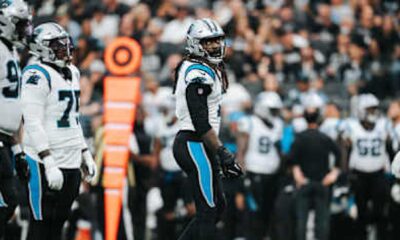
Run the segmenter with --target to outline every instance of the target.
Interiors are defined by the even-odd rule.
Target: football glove
[[[49,188],[53,190],[59,190],[62,188],[64,179],[63,175],[61,171],[56,165],[54,160],[52,156],[51,157],[50,155],[43,158],[43,163],[44,161],[46,180],[47,178]]]
[[[97,172],[97,168],[93,158],[92,155],[88,149],[85,149],[82,153],[82,163],[81,168],[84,174],[84,180],[89,183],[92,183],[95,177]]]
[[[222,146],[218,148],[217,153],[217,157],[221,166],[222,171],[224,176],[227,178],[233,178],[240,177],[243,173],[241,168],[235,161],[235,159],[234,155],[229,152],[225,147]]]

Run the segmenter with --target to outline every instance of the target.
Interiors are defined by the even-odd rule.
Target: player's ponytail
[[[221,62],[223,63],[220,63],[217,67],[220,71],[221,72],[222,84],[223,89],[224,93],[226,92],[229,86],[229,83],[226,71],[225,63]]]
[[[186,59],[184,56],[183,59],[179,62],[174,70],[174,75],[173,90],[173,94],[175,94],[177,84],[179,76],[179,71],[183,63]]]

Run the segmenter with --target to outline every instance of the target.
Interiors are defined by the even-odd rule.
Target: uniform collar
[[[52,68],[56,71],[63,76],[64,79],[71,81],[72,79],[72,75],[71,70],[67,67],[69,66],[64,67],[60,67],[55,64],[48,62],[42,61],[42,63]]]

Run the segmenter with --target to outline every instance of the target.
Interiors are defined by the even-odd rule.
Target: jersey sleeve
[[[47,100],[48,95],[50,92],[50,79],[47,79],[45,75],[39,70],[29,69],[24,71],[22,77],[21,100],[21,105],[24,121],[24,129],[32,140],[32,141],[37,152],[39,153],[49,148],[49,142],[45,131],[43,127],[43,122],[45,107]]]
[[[197,64],[193,64],[186,68],[184,75],[185,82],[188,86],[191,83],[197,83],[209,85],[213,85],[215,80],[216,80],[216,75],[213,69],[210,67],[206,65],[195,63]]]
[[[351,121],[350,119],[345,119],[347,120],[344,120],[339,123],[338,124],[337,129],[340,136],[344,139],[350,139],[351,137],[352,132]]]
[[[239,132],[250,134],[252,126],[251,122],[251,118],[249,117],[243,117],[239,119],[237,123],[237,127]]]
[[[3,84],[8,84],[7,75],[7,61],[6,56],[3,55],[5,54],[0,54],[0,86],[1,88]],[[5,48],[0,47],[0,49],[1,51],[6,50]]]
[[[212,128],[209,121],[209,117],[208,100],[207,101],[208,96],[212,91],[210,86],[206,84],[198,83],[190,83],[186,90],[186,100],[189,113],[194,127],[196,132],[200,135],[204,134]]]

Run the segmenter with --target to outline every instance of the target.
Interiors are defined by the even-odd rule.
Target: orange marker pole
[[[129,140],[135,119],[136,107],[140,99],[140,78],[136,77],[130,77],[140,68],[142,54],[140,45],[135,40],[126,37],[122,37],[114,40],[106,49],[104,57],[106,66],[108,70],[112,75],[104,79],[104,113],[103,118],[105,126],[104,141],[105,141],[104,158],[104,171],[103,179],[105,210],[105,240],[117,240],[122,204],[122,194],[124,181],[126,177],[127,167],[129,156]]]

